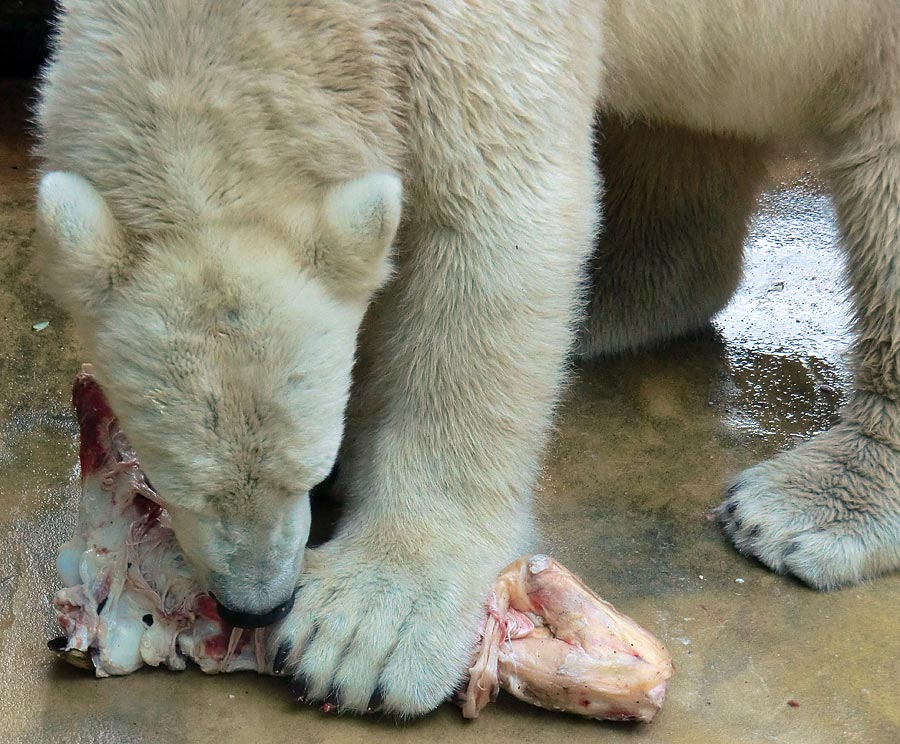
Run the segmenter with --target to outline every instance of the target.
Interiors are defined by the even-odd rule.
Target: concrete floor
[[[551,714],[503,698],[470,724],[450,704],[413,725],[332,717],[291,704],[284,681],[243,674],[215,677],[148,670],[130,677],[98,681],[56,661],[44,644],[57,633],[47,599],[58,586],[54,568],[55,550],[72,529],[76,505],[76,430],[68,405],[70,383],[81,361],[69,321],[39,292],[30,264],[33,229],[33,180],[23,120],[26,86],[6,83],[0,92],[0,506],[0,741],[45,742],[329,742],[510,741],[699,742],[900,743],[900,575],[829,595],[818,594],[737,555],[703,512],[717,503],[724,483],[734,472],[830,425],[845,394],[848,378],[842,355],[847,343],[832,211],[810,176],[767,193],[748,243],[748,276],[734,303],[707,336],[660,351],[580,369],[566,399],[541,486],[540,511],[545,550],[556,555],[604,596],[660,636],[674,654],[677,670],[666,706],[652,726],[605,724]],[[33,323],[49,319],[48,328],[34,332]]]

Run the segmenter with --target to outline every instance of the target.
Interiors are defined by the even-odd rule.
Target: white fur
[[[367,309],[342,452],[340,483],[349,511],[334,540],[306,556],[295,610],[273,636],[315,700],[333,692],[345,710],[364,710],[377,690],[389,711],[410,715],[430,710],[456,686],[469,661],[486,591],[499,568],[525,548],[530,532],[530,495],[583,299],[583,268],[593,250],[600,188],[593,155],[593,125],[599,108],[611,135],[601,142],[610,226],[593,264],[591,314],[579,341],[584,355],[652,343],[696,327],[726,301],[739,276],[742,224],[752,204],[762,140],[789,135],[815,136],[827,151],[857,305],[857,388],[838,444],[747,474],[722,514],[758,516],[740,547],[824,587],[897,567],[895,529],[869,540],[876,523],[895,525],[899,435],[894,431],[900,339],[896,257],[900,179],[897,114],[899,9],[893,0],[749,3],[732,0],[388,3],[375,0],[298,3],[287,0],[70,0],[61,21],[58,49],[45,77],[39,114],[45,170],[79,173],[102,197],[118,227],[110,232],[95,208],[62,208],[112,240],[71,240],[51,186],[72,177],[49,175],[40,207],[51,287],[78,320],[91,359],[155,484],[172,503],[180,541],[210,584],[240,609],[261,610],[290,590],[307,527],[306,490],[326,473],[341,434],[357,331],[369,300],[393,269],[388,251],[396,233],[393,280]],[[800,495],[795,477],[823,459],[849,499],[864,503],[852,551],[832,549],[843,539],[822,480]],[[773,560],[799,539],[805,550],[794,562]],[[97,245],[110,264],[91,267]]]
[[[784,138],[804,134],[816,134],[822,121],[820,104],[834,82],[845,76],[877,37],[888,33],[897,11],[890,0],[813,0],[744,2],[737,0],[610,0],[603,4],[607,31],[605,108],[626,117],[637,117],[685,126],[698,132],[735,134],[758,139]]]
[[[394,173],[371,173],[331,188],[325,195],[322,210],[324,231],[330,239],[328,247],[315,255],[321,271],[326,263],[330,268],[328,273],[332,286],[345,297],[367,301],[371,294],[387,280],[390,266],[387,257],[400,222],[402,209],[402,181]]]
[[[38,194],[37,205],[39,240],[48,247],[48,254],[43,259],[47,276],[60,291],[59,300],[77,317],[89,313],[106,297],[115,279],[115,274],[123,269],[124,239],[115,219],[102,198],[84,178],[70,173],[51,172],[42,177]]]
[[[92,250],[99,252],[104,248],[121,242],[120,234],[114,218],[103,199],[81,176],[68,173],[50,172],[41,179],[37,202],[37,210],[41,225],[46,231],[54,236],[56,245],[67,254],[68,260],[81,259]],[[108,258],[98,254],[98,260],[104,264],[109,263]]]

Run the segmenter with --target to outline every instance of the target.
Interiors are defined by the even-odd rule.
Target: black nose
[[[221,618],[231,625],[240,628],[256,628],[266,626],[283,619],[290,611],[294,604],[294,595],[292,594],[287,601],[264,613],[251,613],[234,610],[227,607],[217,600],[217,609]]]

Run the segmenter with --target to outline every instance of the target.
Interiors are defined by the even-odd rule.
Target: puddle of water
[[[727,429],[738,438],[762,438],[780,444],[811,435],[832,425],[851,381],[846,355],[849,344],[850,309],[842,274],[843,267],[833,206],[817,181],[808,174],[796,184],[764,194],[745,245],[745,277],[732,302],[714,321],[725,340],[725,365],[717,380],[713,398]]]

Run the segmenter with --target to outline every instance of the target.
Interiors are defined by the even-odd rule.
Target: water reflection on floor
[[[763,436],[786,443],[797,437],[806,437],[833,424],[836,410],[844,400],[850,377],[846,361],[850,309],[842,279],[843,260],[838,244],[832,203],[809,172],[800,181],[767,193],[761,200],[759,213],[754,219],[746,246],[745,277],[732,303],[714,320],[724,342],[725,364],[714,399],[722,412],[723,421],[739,437]]]

